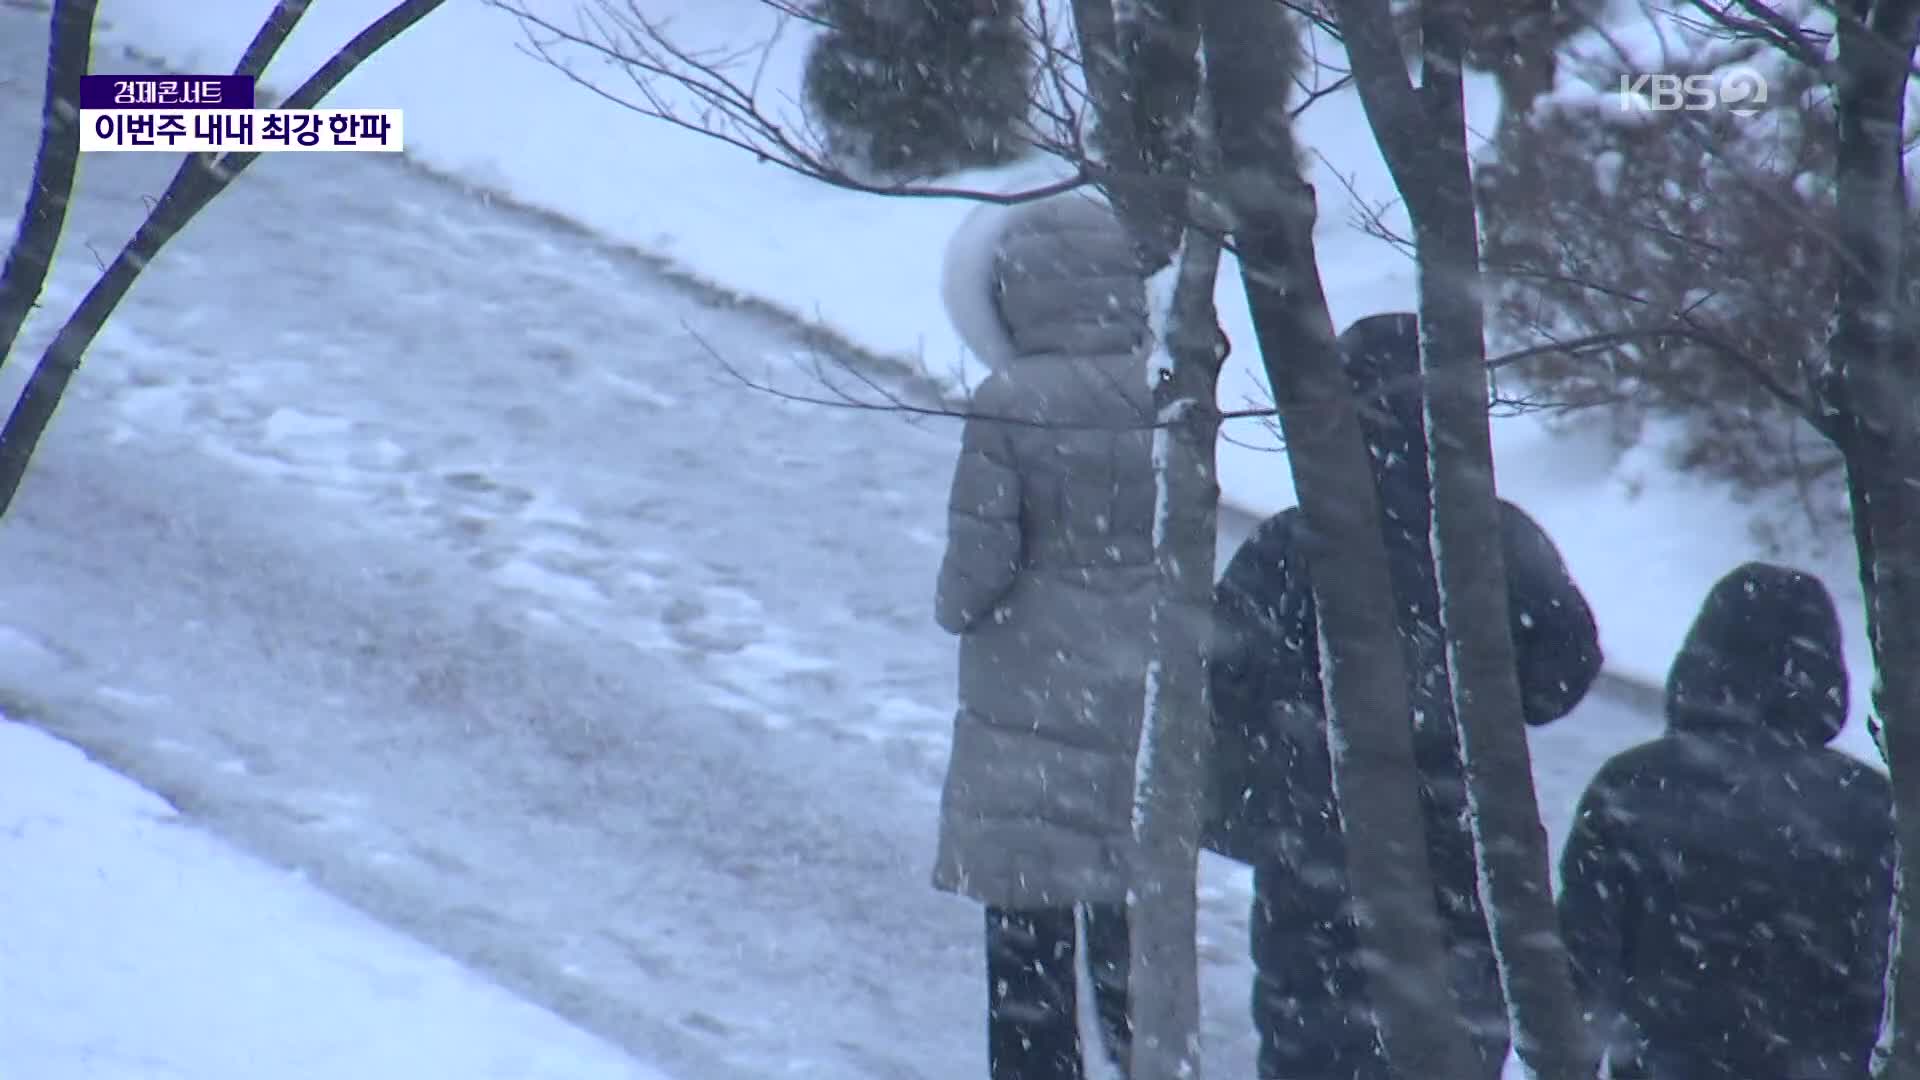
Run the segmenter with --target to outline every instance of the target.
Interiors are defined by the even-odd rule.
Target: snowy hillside
[[[0,1075],[49,1080],[340,1080],[418,1080],[432,1076],[474,1080],[666,1080],[616,1050],[323,894],[297,877],[243,857],[180,818],[168,803],[39,731],[0,718],[0,828],[8,871],[0,877],[0,995],[8,1004],[0,1024]]]
[[[917,357],[935,376],[971,377],[960,344],[946,324],[939,300],[940,257],[946,238],[970,207],[960,202],[885,199],[826,187],[597,98],[522,50],[523,32],[513,19],[479,0],[456,0],[359,71],[338,92],[338,104],[407,109],[410,155],[439,170],[563,215],[713,283],[830,325],[859,345],[883,354]],[[1864,626],[1850,552],[1770,551],[1751,529],[1757,510],[1714,485],[1672,476],[1656,445],[1620,455],[1596,435],[1549,433],[1535,417],[1497,421],[1495,439],[1502,491],[1534,512],[1557,538],[1599,612],[1611,671],[1657,686],[1699,600],[1715,577],[1745,558],[1778,558],[1822,573],[1843,603],[1858,704],[1866,702]],[[1358,228],[1356,198],[1374,206],[1395,198],[1355,95],[1324,98],[1305,115],[1303,137],[1317,156],[1313,175],[1323,201],[1319,240],[1330,304],[1337,323],[1413,304],[1412,278],[1406,257]],[[228,70],[270,4],[267,0],[107,0],[108,39],[136,46],[184,70]],[[1227,501],[1257,515],[1292,503],[1291,482],[1266,430],[1244,422],[1220,446]],[[313,8],[266,79],[284,90],[382,9],[381,0],[340,0]],[[669,0],[647,6],[690,41],[758,41],[772,25],[760,0]],[[1223,401],[1235,407],[1263,397],[1238,276],[1230,265],[1219,284],[1223,319],[1239,347],[1223,385]],[[768,86],[793,85],[804,34],[791,26],[766,73]],[[953,178],[955,183],[1007,190],[1031,184],[1045,166],[1033,163],[1000,173]],[[1471,81],[1471,125],[1487,131],[1496,108],[1487,80]],[[533,7],[569,25],[578,0],[537,0]],[[1871,747],[1856,721],[1842,743],[1872,759]],[[589,61],[580,70],[597,78],[611,71]],[[776,105],[794,91],[768,91]]]

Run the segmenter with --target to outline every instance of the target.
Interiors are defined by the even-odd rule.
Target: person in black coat
[[[1263,1080],[1383,1080],[1388,1076],[1365,989],[1346,873],[1346,854],[1334,800],[1313,593],[1299,542],[1305,523],[1295,508],[1266,520],[1234,555],[1214,594],[1218,649],[1210,668],[1215,740],[1205,841],[1210,849],[1254,867],[1256,895],[1251,920],[1252,956],[1257,969],[1253,1011],[1261,1042],[1259,1074]],[[1453,955],[1457,1004],[1492,1080],[1503,1067],[1510,1046],[1506,1011],[1480,897],[1456,722],[1441,630],[1436,569],[1430,541],[1431,499],[1416,316],[1391,314],[1362,319],[1341,336],[1343,360],[1362,400],[1362,421],[1379,495],[1406,660],[1436,897]],[[1511,622],[1527,724],[1542,725],[1563,717],[1579,703],[1601,670],[1602,657],[1592,613],[1547,534],[1518,507],[1501,502],[1501,535],[1511,598]]]
[[[1668,1080],[1865,1080],[1880,1019],[1893,882],[1894,837],[1889,783],[1880,773],[1825,745],[1840,733],[1848,713],[1848,684],[1834,602],[1818,579],[1784,567],[1750,562],[1727,575],[1710,591],[1667,677],[1667,734],[1608,760],[1585,793],[1561,860],[1560,918],[1579,987],[1598,1031],[1618,1059],[1640,1063],[1615,1073]]]

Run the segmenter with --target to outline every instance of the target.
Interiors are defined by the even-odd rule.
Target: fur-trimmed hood
[[[1012,206],[983,203],[970,212],[948,244],[943,270],[942,295],[951,323],[971,352],[988,368],[1002,371],[1021,355],[1136,355],[1150,336],[1145,285],[1129,237],[1106,204],[1085,194],[1074,193]]]

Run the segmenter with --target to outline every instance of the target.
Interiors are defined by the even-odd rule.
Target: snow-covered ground
[[[0,718],[0,847],[7,870],[0,878],[0,972],[0,1076],[70,1080],[339,1080],[417,1080],[425,1076],[473,1080],[665,1080],[612,1046],[579,1031],[285,872],[244,857],[180,818],[168,803],[41,732]]]
[[[574,220],[706,280],[824,323],[867,350],[912,359],[936,376],[971,377],[959,342],[945,322],[937,290],[944,241],[970,207],[959,201],[882,198],[830,188],[600,99],[524,51],[524,32],[513,18],[483,0],[454,0],[361,69],[338,92],[338,104],[405,108],[410,155],[432,167]],[[1710,582],[1745,558],[1772,558],[1822,573],[1842,601],[1856,686],[1856,719],[1842,745],[1877,761],[1857,719],[1866,702],[1867,655],[1857,581],[1847,544],[1771,546],[1753,528],[1757,516],[1787,517],[1776,504],[1750,505],[1715,484],[1673,475],[1658,444],[1621,453],[1597,432],[1551,432],[1538,416],[1497,421],[1495,439],[1501,487],[1552,530],[1599,612],[1611,671],[1656,686]],[[1303,116],[1302,139],[1315,153],[1314,180],[1323,201],[1318,240],[1330,304],[1337,323],[1414,304],[1413,279],[1407,257],[1358,227],[1358,207],[1394,204],[1396,197],[1353,92],[1322,98]],[[134,44],[186,71],[230,70],[271,0],[105,0],[111,40]],[[1266,430],[1245,421],[1221,443],[1222,482],[1226,500],[1256,515],[1293,503],[1290,477]],[[687,42],[740,46],[764,40],[776,27],[763,0],[648,0],[642,10]],[[312,8],[265,81],[288,88],[386,6],[384,0],[340,0]],[[1237,407],[1265,396],[1237,271],[1229,264],[1219,283],[1223,321],[1240,347],[1223,382],[1223,403]],[[789,24],[761,70],[757,53],[744,59],[771,109],[793,115],[807,32]],[[1032,164],[950,180],[957,185],[1006,190],[1029,186],[1047,167]],[[518,4],[571,28],[601,0],[525,0]],[[618,94],[635,92],[623,74],[588,55],[565,53],[583,76]],[[1470,124],[1477,133],[1490,130],[1498,101],[1488,79],[1470,79]]]
[[[792,404],[745,388],[715,361],[791,374],[805,340],[792,324],[677,284],[649,260],[537,214],[501,207],[377,155],[267,155],[155,261],[88,358],[0,535],[0,594],[0,705],[141,780],[192,819],[672,1074],[709,1080],[961,1080],[982,1075],[984,997],[978,909],[928,888],[938,779],[950,727],[954,652],[927,614],[956,435],[951,426]],[[75,301],[96,260],[125,238],[172,165],[161,154],[88,156],[69,234],[32,341]],[[1202,923],[1209,1067],[1221,1075],[1250,1075],[1245,876],[1209,858],[1204,867]],[[1544,806],[1554,838],[1599,758],[1654,731],[1647,716],[1603,694],[1534,739]],[[0,203],[21,197],[38,91],[21,81],[0,88]],[[41,46],[36,16],[0,5],[0,70],[29,70]],[[19,362],[0,373],[0,393],[25,377]],[[136,66],[103,53],[101,70]]]

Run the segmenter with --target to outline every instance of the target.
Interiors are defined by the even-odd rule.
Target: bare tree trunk
[[[1572,981],[1551,891],[1550,846],[1539,812],[1521,703],[1496,495],[1493,482],[1480,306],[1459,290],[1460,264],[1440,252],[1462,255],[1476,247],[1470,216],[1464,233],[1432,227],[1419,230],[1422,350],[1429,373],[1429,449],[1433,488],[1433,532],[1450,682],[1460,733],[1480,877],[1478,885],[1498,963],[1516,1051],[1529,1076],[1541,1080],[1592,1080],[1600,1054],[1588,1033]]]
[[[1312,257],[1311,210],[1299,224],[1234,229],[1248,296],[1288,449],[1288,458],[1306,527],[1301,541],[1306,560],[1312,566],[1335,793],[1348,855],[1347,869],[1367,964],[1368,989],[1388,1058],[1413,1075],[1460,1079],[1474,1075],[1474,1054],[1454,1016],[1443,930],[1437,911],[1413,746],[1406,679],[1377,497],[1356,411]]]
[[[1131,911],[1130,1013],[1134,1028],[1131,1080],[1197,1080],[1202,1075],[1197,944],[1197,869],[1210,732],[1206,657],[1211,639],[1212,597],[1219,492],[1215,461],[1219,416],[1215,404],[1221,363],[1213,294],[1220,254],[1218,243],[1198,229],[1188,230],[1176,266],[1164,344],[1170,359],[1154,388],[1158,418],[1172,423],[1155,430],[1154,449],[1158,481],[1155,548],[1162,579],[1150,622],[1155,654],[1148,671],[1147,706],[1138,760],[1134,828],[1139,865]]]
[[[1215,114],[1232,229],[1306,527],[1301,541],[1313,573],[1335,790],[1375,1018],[1388,1056],[1406,1076],[1462,1079],[1474,1075],[1475,1054],[1453,1012],[1443,929],[1436,908],[1410,720],[1408,689],[1378,499],[1351,386],[1343,366],[1317,269],[1312,234],[1316,213],[1313,190],[1300,175],[1285,107],[1284,63],[1295,36],[1281,6],[1207,0],[1205,35],[1209,98]]]
[[[1861,576],[1867,590],[1875,671],[1873,706],[1880,720],[1879,743],[1892,777],[1898,851],[1886,1000],[1872,1074],[1879,1080],[1920,1080],[1920,948],[1913,936],[1920,925],[1920,882],[1914,878],[1916,853],[1920,853],[1920,794],[1910,776],[1920,771],[1920,669],[1913,658],[1920,657],[1920,534],[1920,451],[1909,428],[1896,445],[1849,456],[1849,483],[1861,489],[1868,512],[1854,521],[1856,547],[1863,548]],[[1908,377],[1904,407],[1912,408],[1915,383]]]
[[[1104,188],[1135,237],[1145,268],[1154,273],[1173,263],[1189,221],[1189,199],[1194,147],[1193,118],[1200,85],[1198,0],[1121,0],[1119,16],[1113,0],[1073,0],[1072,6],[1086,80],[1098,119],[1094,143],[1106,164]]]
[[[1920,494],[1920,381],[1905,277],[1907,201],[1903,163],[1904,97],[1915,47],[1920,5],[1912,0],[1884,0],[1841,12],[1836,88],[1839,279],[1827,370],[1819,384],[1845,457],[1876,678],[1873,695],[1880,745],[1892,777],[1898,857],[1885,1011],[1872,1074],[1882,1080],[1920,1080],[1920,953],[1911,936],[1920,925],[1920,883],[1911,878],[1920,847],[1920,705]]]
[[[1219,421],[1216,388],[1221,365],[1213,294],[1221,251],[1215,238],[1190,227],[1199,73],[1197,13],[1192,0],[1154,0],[1128,4],[1126,18],[1116,18],[1111,0],[1073,0],[1075,24],[1098,121],[1097,144],[1107,159],[1107,195],[1131,234],[1144,271],[1156,275],[1170,266],[1173,286],[1151,297],[1164,335],[1151,370],[1157,416],[1170,423],[1155,430],[1153,448],[1157,487],[1154,551],[1161,578],[1150,618],[1151,649],[1134,799],[1135,879],[1130,903],[1129,1019],[1132,1030],[1130,1080],[1198,1080],[1202,1072],[1197,944],[1197,868],[1210,727],[1207,668],[1219,492],[1214,459]]]
[[[1111,0],[1075,0],[1073,8],[1088,82],[1098,113],[1098,144],[1107,158],[1108,196],[1132,235],[1144,270],[1155,275],[1170,265],[1173,286],[1152,297],[1164,335],[1152,371],[1157,416],[1170,423],[1156,430],[1153,453],[1158,482],[1154,544],[1161,580],[1149,623],[1152,645],[1134,798],[1135,878],[1130,904],[1129,1019],[1132,1030],[1130,1080],[1198,1080],[1201,1072],[1196,882],[1208,742],[1210,737],[1207,667],[1219,491],[1214,460],[1219,422],[1216,388],[1221,365],[1213,293],[1220,256],[1218,241],[1189,225],[1199,76],[1197,13],[1192,0],[1148,0],[1127,5],[1125,18],[1116,18]]]
[[[1127,107],[1131,112],[1139,168],[1133,184],[1148,242],[1143,251],[1148,267],[1157,269],[1169,262],[1191,222],[1189,211],[1195,144],[1194,118],[1201,82],[1199,55],[1201,30],[1197,0],[1120,0],[1118,26],[1120,51],[1127,73]]]
[[[1125,104],[1130,93],[1128,71],[1120,52],[1119,32],[1112,0],[1070,0],[1076,39],[1079,45],[1083,76],[1096,117],[1090,145],[1116,175],[1140,171],[1140,155],[1131,112]],[[1145,215],[1133,211],[1122,196],[1115,194],[1109,196],[1131,229],[1144,227],[1134,222]]]
[[[51,14],[51,30],[39,144],[34,163],[29,191],[17,231],[0,276],[0,366],[7,360],[19,333],[41,293],[63,230],[79,157],[79,90],[90,63],[91,39],[98,0],[55,0]]]
[[[1515,1050],[1529,1076],[1541,1080],[1592,1080],[1601,1056],[1586,1027],[1559,928],[1551,886],[1550,846],[1538,809],[1509,617],[1509,593],[1492,456],[1477,222],[1467,147],[1462,80],[1466,11],[1454,0],[1427,0],[1423,16],[1423,79],[1417,92],[1432,138],[1417,160],[1403,164],[1403,172],[1420,174],[1401,184],[1415,225],[1432,491],[1434,548],[1450,683],[1460,734],[1480,878],[1478,885],[1502,981]]]
[[[1516,1049],[1530,1075],[1548,1080],[1592,1080],[1600,1053],[1586,1030],[1553,906],[1548,839],[1539,815],[1517,678],[1491,451],[1477,226],[1466,142],[1462,72],[1467,13],[1457,0],[1425,0],[1420,14],[1424,54],[1421,85],[1411,86],[1385,0],[1335,0],[1364,109],[1414,223],[1419,273],[1423,365],[1429,376],[1428,417],[1436,560],[1450,680],[1467,778],[1483,907],[1486,911]]]

